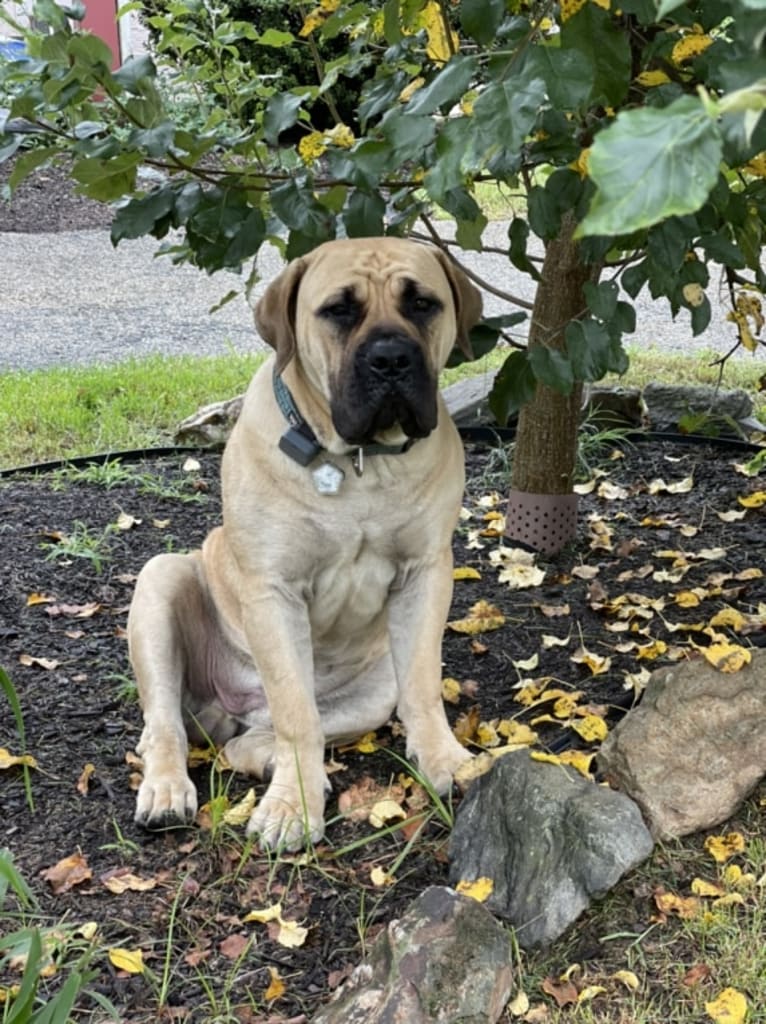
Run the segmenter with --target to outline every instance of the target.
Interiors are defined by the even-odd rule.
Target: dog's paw
[[[137,823],[148,829],[160,829],[180,825],[190,824],[195,819],[197,811],[197,792],[191,780],[184,774],[183,776],[145,777],[138,791],[135,818]]]
[[[223,749],[224,757],[233,770],[241,774],[252,775],[261,779],[269,779],[272,775],[274,756],[274,735],[251,732],[246,732],[228,740]]]
[[[247,828],[248,833],[257,835],[261,846],[267,849],[293,851],[319,842],[324,834],[324,799],[321,795],[312,799],[299,788],[282,785],[275,781],[270,786],[251,816]]]
[[[452,786],[455,773],[462,764],[472,759],[472,755],[454,739],[450,737],[451,742],[446,742],[434,749],[428,748],[413,752],[420,771],[437,794],[442,795],[448,793]]]

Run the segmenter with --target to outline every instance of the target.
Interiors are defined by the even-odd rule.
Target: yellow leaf
[[[591,986],[586,986],[578,993],[577,1002],[578,1005],[591,1000],[599,995],[605,994],[606,990],[603,986],[595,985],[589,985]]]
[[[448,627],[456,632],[471,635],[498,629],[505,623],[505,618],[498,608],[482,599],[471,607],[467,616],[460,620],[454,620],[448,623]]]
[[[598,675],[608,672],[611,666],[611,658],[600,656],[583,648],[579,648],[570,658],[571,661],[578,664],[583,664],[591,671],[592,675]]]
[[[475,738],[477,743],[484,747],[494,747],[499,745],[500,739],[496,730],[492,724],[487,722],[481,721],[477,727]]]
[[[745,996],[734,988],[727,988],[720,993],[715,1000],[705,1003],[705,1011],[716,1024],[744,1024],[748,1011],[748,1004]]]
[[[713,858],[717,863],[724,863],[732,857],[744,851],[745,847],[744,837],[739,832],[732,832],[725,835],[709,836],[704,843],[704,848]]]
[[[422,77],[417,77],[410,82],[401,91],[398,98],[401,103],[406,103],[411,99],[415,92],[425,84],[425,79]]]
[[[313,131],[302,137],[298,144],[298,151],[300,156],[304,163],[308,165],[312,163],[324,153],[327,147],[323,133],[317,131]]]
[[[216,750],[211,746],[206,747],[190,746],[187,753],[187,763],[188,767],[198,767],[204,764],[210,763],[216,760],[217,754]]]
[[[538,738],[536,733],[526,724],[507,719],[503,719],[498,723],[497,728],[498,734],[505,738],[508,745],[530,745],[536,743]]]
[[[386,798],[375,803],[371,809],[368,818],[370,824],[375,828],[383,828],[389,821],[405,819],[407,815],[403,808],[394,800],[390,798]]]
[[[395,879],[383,868],[379,866],[372,867],[370,874],[370,878],[373,885],[377,887],[384,887],[389,886],[395,883]]]
[[[572,729],[576,732],[587,742],[599,742],[604,740],[608,733],[608,728],[606,723],[600,716],[593,714],[589,714],[582,718],[572,723]]]
[[[638,978],[632,971],[626,970],[619,970],[610,976],[612,979],[619,982],[631,991],[637,991],[641,985]]]
[[[498,576],[498,582],[507,584],[510,589],[522,589],[539,586],[545,578],[545,570],[533,565],[525,565],[518,563],[514,563],[504,566]]]
[[[702,53],[713,43],[713,39],[708,34],[701,34],[691,33],[684,36],[675,44],[671,53],[671,59],[675,65],[679,65],[696,57]]]
[[[658,70],[647,70],[642,72],[637,77],[635,82],[648,88],[654,87],[670,82],[668,75],[664,71]]]
[[[40,604],[49,603],[53,603],[56,599],[43,593],[33,592],[28,595],[26,602],[27,607],[35,606]]]
[[[140,949],[132,950],[116,947],[108,950],[108,956],[109,960],[117,969],[130,974],[142,974],[145,969],[142,952]]]
[[[348,149],[354,145],[355,137],[351,128],[347,124],[339,123],[325,133],[325,137],[326,141],[340,148]]]
[[[282,916],[282,910],[280,902],[260,910],[251,911],[242,919],[246,923],[252,922],[265,923],[276,921],[279,925],[279,930],[277,936],[277,942],[287,948],[295,948],[303,945],[308,934],[308,930],[294,921],[285,921]]]
[[[752,656],[749,650],[738,645],[732,644],[725,641],[711,643],[708,647],[699,648],[707,661],[714,667],[724,673],[733,673],[741,670],[745,665],[750,663]]]
[[[224,812],[222,821],[229,825],[236,826],[244,824],[248,821],[255,807],[256,801],[255,791],[252,787],[247,792],[243,798]]]
[[[523,672],[528,672],[537,669],[539,662],[539,654],[536,652],[526,659],[512,660],[511,663],[513,667]]]
[[[38,766],[36,759],[31,754],[17,755],[13,755],[5,748],[0,748],[0,769],[6,769],[13,766],[24,765],[28,767],[37,768]]]
[[[461,686],[458,680],[450,677],[442,679],[442,699],[450,703],[455,704],[459,703],[462,691]]]
[[[474,580],[481,579],[481,573],[473,567],[463,566],[465,567],[456,567],[453,571],[453,579],[457,581],[462,580]]]
[[[699,899],[695,896],[687,897],[681,897],[661,889],[654,894],[655,904],[663,914],[674,914],[683,919],[690,919],[698,916],[701,908]]]
[[[461,880],[456,886],[456,891],[478,902],[484,902],[492,893],[494,886],[493,879],[486,877],[481,877],[473,881]]]
[[[709,625],[715,627],[728,627],[732,629],[736,632],[740,632],[747,624],[747,619],[737,610],[730,607],[726,607],[714,615],[709,621]]]
[[[640,646],[636,654],[636,660],[653,660],[667,652],[667,644],[661,640],[656,640],[647,645]]]
[[[756,491],[749,495],[739,496],[737,499],[740,505],[747,509],[755,508],[759,508],[766,504],[766,491]]]
[[[158,882],[153,878],[142,878],[127,871],[123,873],[116,873],[107,877],[102,877],[102,882],[105,888],[114,894],[119,895],[129,891],[148,891],[154,888]]]
[[[696,877],[692,880],[691,887],[692,893],[697,896],[713,898],[724,896],[724,889],[719,885],[698,877]]]
[[[272,1002],[282,997],[287,989],[284,981],[276,968],[269,965],[268,969],[270,976],[270,982],[263,995],[264,1000],[268,1002]]]
[[[524,1017],[528,1012],[530,1008],[530,1002],[528,997],[522,988],[509,1004],[507,1008],[511,1015],[517,1017]]]
[[[450,28],[448,33],[448,24],[446,16],[438,0],[429,0],[421,12],[419,18],[420,27],[425,28],[427,37],[426,53],[429,58],[439,64],[446,63],[459,48],[459,38],[456,32]]]

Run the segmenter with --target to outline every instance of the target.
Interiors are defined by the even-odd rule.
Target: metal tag
[[[345,477],[344,471],[334,464],[330,462],[323,462],[317,468],[312,471],[312,475],[315,487],[319,494],[324,494],[333,495],[338,493]]]

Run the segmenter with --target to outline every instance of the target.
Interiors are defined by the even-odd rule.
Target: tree
[[[240,268],[269,239],[290,258],[339,233],[355,236],[392,232],[430,239],[458,258],[460,249],[480,250],[486,221],[476,195],[483,182],[521,197],[508,230],[507,259],[538,282],[527,345],[511,332],[525,315],[518,311],[488,322],[473,336],[478,350],[504,337],[512,350],[496,381],[490,401],[499,422],[521,409],[511,493],[570,494],[581,385],[628,366],[621,338],[636,325],[632,301],[645,286],[655,299],[665,298],[672,316],[685,309],[695,335],[709,323],[711,266],[721,263],[734,331],[733,346],[756,350],[763,321],[759,296],[765,283],[760,258],[766,211],[766,73],[764,0],[461,0],[383,0],[382,4],[327,0],[305,13],[299,33],[232,19],[224,0],[166,0],[164,10],[149,17],[157,39],[156,61],[140,56],[113,73],[105,46],[69,23],[82,12],[38,0],[34,18],[50,26],[48,35],[27,33],[30,62],[5,66],[0,84],[11,94],[10,117],[34,122],[44,142],[19,157],[11,183],[64,150],[74,157],[72,172],[86,194],[104,201],[122,199],[111,230],[114,242],[153,234],[173,258],[205,269]],[[316,81],[284,90],[273,76],[261,76],[253,52],[308,47],[317,73]],[[359,90],[358,133],[340,121],[332,95],[340,82]],[[308,114],[322,102],[336,122],[331,129],[315,130]],[[324,63],[316,40],[346,40],[341,56]],[[431,219],[438,208],[454,219],[454,234],[444,240]],[[195,97],[194,120],[178,115],[177,95]],[[0,158],[15,152],[20,136],[3,135]],[[531,235],[545,243],[542,262],[527,247]],[[139,175],[142,164],[164,172],[160,181]]]

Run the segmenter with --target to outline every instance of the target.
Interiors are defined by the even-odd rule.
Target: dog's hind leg
[[[189,649],[187,621],[198,633],[203,629],[205,590],[202,565],[195,555],[164,554],[155,557],[145,565],[138,578],[128,620],[128,635],[130,656],[137,682],[144,718],[144,729],[137,749],[143,761],[143,780],[138,792],[135,820],[146,827],[157,828],[193,820],[197,810],[197,793],[187,773],[187,736],[182,714],[189,663],[194,653]]]

